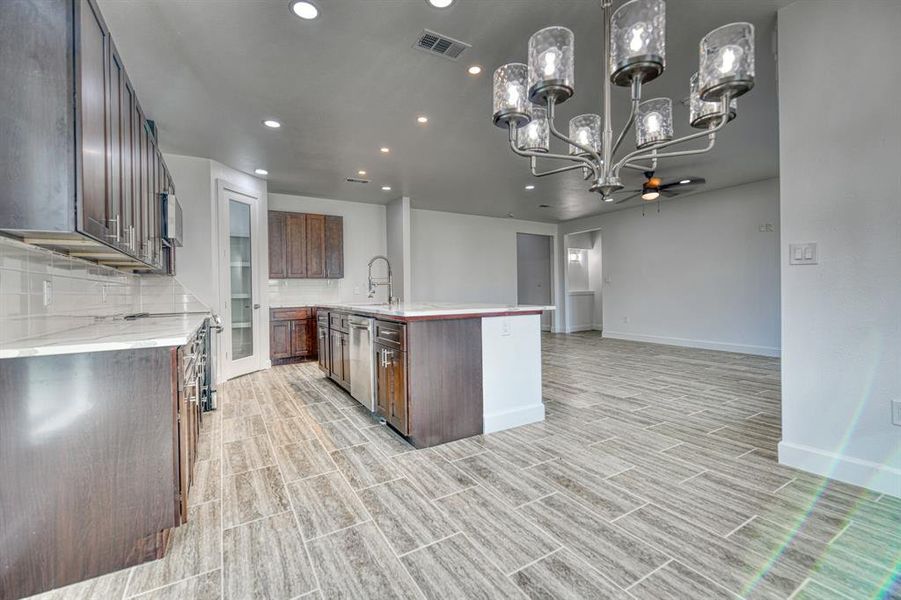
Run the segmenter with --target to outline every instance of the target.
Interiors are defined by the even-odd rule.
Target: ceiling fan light
[[[753,88],[755,77],[755,32],[753,24],[742,22],[725,25],[711,31],[703,38],[700,44],[699,95],[703,101],[717,101],[727,95],[733,98],[740,96]]]
[[[500,67],[495,71],[493,79],[493,120],[495,125],[502,128],[507,128],[509,123],[518,128],[527,125],[531,118],[529,113],[530,107],[527,94],[528,66],[521,63],[509,63]]]
[[[549,142],[550,138],[549,131],[549,126],[546,109],[540,107],[532,104],[530,108],[531,118],[529,124],[521,128],[517,132],[517,143],[520,149],[528,151],[541,152],[549,152]]]
[[[589,147],[597,153],[601,153],[602,143],[602,121],[600,116],[595,114],[584,114],[572,118],[569,123],[569,138],[577,142],[583,146]],[[572,155],[581,155],[586,153],[583,149],[573,145],[569,145],[569,153]]]
[[[641,196],[642,200],[649,201],[653,201],[658,199],[660,195],[659,191],[654,188],[649,188],[645,187],[643,191]]]
[[[552,26],[540,30],[531,36],[528,46],[529,90],[529,99],[536,104],[544,104],[548,96],[553,96],[558,104],[564,102],[574,94],[574,33],[566,27]]]
[[[672,100],[668,98],[655,98],[644,102],[639,105],[638,114],[636,120],[636,140],[637,148],[642,149],[663,142],[670,141],[673,137]]]
[[[613,14],[611,21],[610,52],[609,64],[612,82],[616,85],[629,86],[634,78],[641,78],[642,82],[646,83],[654,79],[662,73],[665,67],[665,31],[666,21],[664,0],[632,0],[620,6]]]
[[[718,122],[718,117],[720,113],[720,104],[717,102],[706,102],[701,100],[698,88],[698,82],[699,76],[696,72],[690,79],[690,95],[689,99],[690,125],[695,128],[702,129],[707,129]],[[730,102],[729,107],[728,121],[732,121],[737,115],[737,100],[733,98]]]

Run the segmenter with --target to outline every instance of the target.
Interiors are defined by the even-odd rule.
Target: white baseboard
[[[712,341],[637,334],[618,332],[605,330],[602,336],[607,338],[660,344],[731,352],[773,357],[779,357],[781,353],[781,348]]]
[[[779,463],[802,470],[901,498],[901,470],[882,464],[841,455],[831,452],[798,444],[782,441],[778,447]]]
[[[543,421],[545,417],[545,408],[543,403],[524,407],[513,410],[483,415],[483,429],[484,433],[489,433],[529,424],[531,423]]]

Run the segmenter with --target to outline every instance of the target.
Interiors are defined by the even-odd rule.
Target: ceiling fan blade
[[[689,176],[669,181],[659,186],[660,191],[669,188],[676,187],[683,188],[692,187],[705,184],[707,179],[700,177]]]
[[[624,198],[616,201],[615,204],[617,205],[631,200],[641,195],[641,191],[638,191],[638,192]]]

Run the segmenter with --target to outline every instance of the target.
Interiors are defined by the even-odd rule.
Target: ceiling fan
[[[659,201],[661,197],[674,197],[680,194],[694,189],[706,183],[706,178],[691,176],[671,179],[665,182],[654,175],[654,171],[644,171],[646,180],[639,189],[623,190],[619,193],[627,193],[626,197],[616,200],[615,204],[625,203],[639,196],[645,201]]]

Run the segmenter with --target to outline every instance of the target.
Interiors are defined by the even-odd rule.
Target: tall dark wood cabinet
[[[276,211],[269,211],[269,279],[330,279],[343,278],[343,217],[338,216]]]
[[[109,265],[143,271],[167,272],[174,263],[173,249],[162,250],[160,193],[174,192],[169,173],[159,151],[156,132],[141,110],[123,63],[94,0],[12,0],[0,2],[0,141],[0,225],[0,229],[34,244],[68,252]]]

